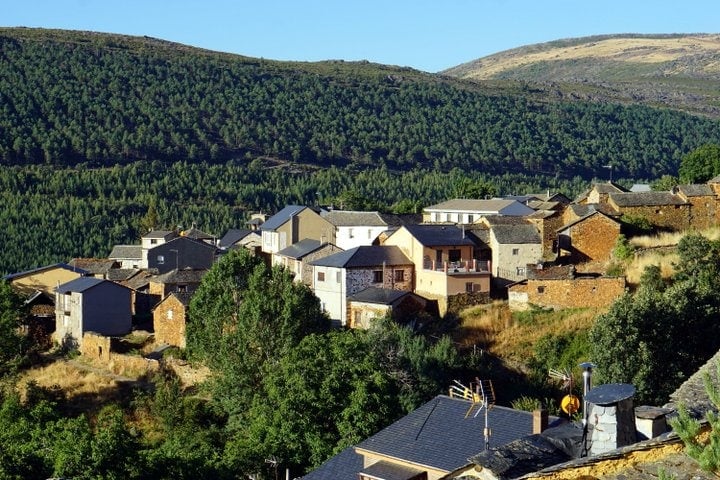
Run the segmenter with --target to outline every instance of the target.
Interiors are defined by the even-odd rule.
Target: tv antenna
[[[470,402],[470,406],[465,415],[465,419],[471,416],[475,419],[483,410],[485,423],[484,432],[484,444],[485,450],[489,450],[489,439],[491,435],[491,431],[489,427],[488,413],[495,403],[495,393],[491,380],[481,380],[476,378],[474,382],[470,382],[467,387],[458,381],[454,380],[449,392],[451,398],[460,398]]]
[[[561,409],[567,414],[571,416],[579,410],[580,404],[580,399],[572,393],[573,387],[573,377],[571,372],[567,369],[563,370],[549,369],[549,377],[553,379],[561,382],[561,388],[568,392],[562,399],[560,405]]]

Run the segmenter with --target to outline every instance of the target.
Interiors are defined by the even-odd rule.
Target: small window
[[[467,217],[467,223],[472,224],[474,220],[474,216],[471,214],[470,213]]]
[[[322,282],[326,281],[325,280],[325,273],[323,272],[317,272],[317,281]]]
[[[450,249],[448,253],[448,260],[451,262],[459,262],[461,259],[461,250],[459,249]]]
[[[403,282],[404,280],[404,269],[394,270],[394,278],[396,282]]]
[[[375,270],[377,271],[373,271],[373,283],[383,283],[383,271],[381,270]]]
[[[340,271],[337,271],[336,274],[336,281],[337,283],[341,283],[342,279],[342,276]]]
[[[165,260],[163,255],[158,255],[157,258],[157,263],[161,265],[164,264],[164,260]]]
[[[157,239],[150,239],[150,244],[157,244]]]
[[[512,251],[512,255],[515,256],[519,255],[519,248],[513,248]]]
[[[465,285],[465,289],[466,293],[472,293],[474,290],[474,286],[473,282],[466,282]]]
[[[167,318],[168,320],[172,320],[173,318],[173,313],[172,309],[169,309],[167,312]]]
[[[372,239],[372,230],[370,229],[368,229],[368,239]]]
[[[516,267],[516,275],[520,276],[525,275],[526,271],[526,268],[524,267]]]
[[[537,293],[539,294],[543,294],[545,291],[545,286],[538,286],[537,289]]]
[[[354,238],[353,229],[351,228],[347,231],[349,232],[348,234],[349,238]]]

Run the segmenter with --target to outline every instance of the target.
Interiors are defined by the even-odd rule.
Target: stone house
[[[681,185],[677,187],[677,192],[678,196],[690,204],[690,224],[697,229],[705,229],[716,225],[720,219],[720,208],[718,208],[718,198],[716,192],[710,184],[693,184],[689,185]]]
[[[591,208],[587,214],[560,228],[557,232],[557,243],[556,247],[558,258],[567,257],[568,261],[575,264],[595,264],[605,262],[611,259],[613,250],[621,231],[621,225],[617,220]]]
[[[621,193],[626,193],[629,191],[620,185],[609,181],[611,182],[594,183],[591,188],[579,196],[574,203],[584,205],[593,204],[598,205],[607,206],[610,194]]]
[[[542,239],[535,225],[527,219],[523,218],[489,216],[480,218],[472,231],[490,247],[491,254],[493,279],[496,285],[503,286],[511,282],[525,278],[527,264],[536,263],[543,258],[543,248]]]
[[[96,278],[109,279],[110,272],[115,269],[119,269],[121,265],[118,261],[112,259],[94,258],[74,258],[69,262],[73,267],[81,269],[89,273],[87,274]]]
[[[419,225],[404,225],[386,239],[385,244],[398,246],[415,266],[415,281],[414,292],[422,296],[437,301],[441,316],[447,313],[448,299],[455,295],[469,293],[486,293],[490,291],[491,266],[489,247],[468,230],[452,225],[440,225],[423,224]]]
[[[561,266],[544,266],[538,265],[528,265],[528,278],[512,284],[508,286],[508,304],[510,309],[514,311],[521,311],[526,310],[533,306],[556,309],[592,307],[605,307],[610,305],[625,292],[626,282],[624,277],[607,277],[596,274],[578,274],[573,265]]]
[[[91,331],[102,335],[113,336],[125,335],[131,331],[132,323],[131,300],[131,291],[126,287],[111,281],[89,277],[82,277],[57,286],[55,299],[56,317],[55,339],[58,343],[78,346],[82,343],[83,333]]]
[[[186,333],[187,313],[190,300],[191,294],[187,292],[172,292],[156,305],[153,311],[153,325],[156,344],[165,344],[175,346],[181,348],[185,348],[186,344]]]
[[[272,255],[272,259],[273,265],[281,265],[290,271],[294,276],[294,281],[301,282],[308,286],[312,286],[313,280],[313,268],[310,262],[343,251],[343,250],[332,244],[328,243],[324,244],[317,240],[309,239],[304,239]]]
[[[608,195],[608,206],[620,214],[644,218],[657,228],[668,230],[686,230],[692,226],[692,218],[691,211],[692,203],[682,198],[676,189],[672,191],[660,192],[656,191],[648,192],[613,193]]]
[[[309,262],[313,269],[312,289],[321,302],[322,307],[335,323],[346,327],[348,320],[348,297],[370,286],[398,290],[413,291],[414,265],[397,246],[360,246],[349,250],[337,253]]]
[[[143,250],[141,245],[115,245],[108,256],[109,259],[118,262],[121,269],[137,269],[141,267],[143,258]]]
[[[192,293],[196,291],[208,269],[199,269],[185,268],[180,270],[172,270],[163,274],[150,277],[148,285],[149,286],[148,293],[156,298],[156,301],[160,301],[165,298],[170,294],[174,292]]]
[[[402,324],[406,324],[418,314],[429,310],[429,301],[413,292],[373,287],[369,287],[348,297],[349,311],[348,324],[349,328],[358,328],[365,329],[369,328],[373,319],[380,318],[389,315],[395,321]]]
[[[322,243],[335,243],[335,226],[323,218],[320,214],[310,207],[299,205],[289,205],[265,221],[260,227],[262,242],[261,249],[263,253],[273,254],[299,241],[307,238],[320,241]]]

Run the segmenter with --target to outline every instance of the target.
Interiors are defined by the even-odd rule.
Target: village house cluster
[[[373,318],[389,314],[399,321],[415,318],[423,311],[435,318],[493,298],[507,298],[512,309],[524,309],[532,305],[553,308],[608,305],[625,291],[625,279],[604,274],[626,217],[641,218],[660,230],[702,229],[719,222],[720,176],[704,184],[678,186],[669,191],[629,191],[612,182],[598,183],[573,201],[558,192],[485,199],[453,199],[424,208],[422,214],[393,215],[377,212],[337,210],[291,204],[273,215],[254,214],[243,228],[231,229],[220,238],[193,227],[180,231],[153,230],[144,234],[137,245],[116,245],[105,259],[74,258],[68,263],[51,265],[6,276],[16,290],[25,295],[34,315],[31,327],[49,340],[81,347],[85,333],[118,337],[132,331],[134,319],[151,319],[156,343],[185,347],[185,320],[190,299],[206,272],[220,256],[234,249],[245,249],[264,258],[269,265],[280,265],[313,290],[333,323],[339,327],[366,328]]]
[[[282,266],[313,291],[336,327],[367,328],[374,318],[389,315],[399,322],[411,323],[418,318],[435,318],[496,297],[506,298],[511,309],[525,309],[532,305],[554,308],[608,305],[625,291],[625,278],[606,275],[606,268],[628,217],[639,218],[660,230],[702,229],[720,223],[720,176],[703,185],[683,185],[666,192],[628,191],[614,183],[597,183],[573,202],[559,192],[488,199],[453,199],[424,208],[422,214],[393,215],[376,212],[335,210],[291,204],[273,215],[253,214],[245,228],[232,229],[219,238],[195,228],[179,231],[152,230],[143,235],[138,245],[116,245],[107,258],[81,258],[5,276],[15,290],[24,295],[33,315],[28,329],[35,339],[78,347],[83,354],[109,362],[112,338],[127,334],[144,318],[157,344],[185,348],[185,328],[190,300],[208,270],[223,255],[234,249],[246,249],[272,265]],[[591,406],[598,423],[607,414],[612,430],[603,425],[589,432],[578,432],[576,426],[547,428],[554,420],[542,412],[529,413],[485,404],[486,415],[467,415],[478,399],[443,394],[382,431],[337,455],[305,479],[486,479],[555,477],[564,479],[568,471],[587,472],[594,465],[634,456],[638,452],[678,445],[678,438],[655,440],[666,430],[665,417],[673,408],[633,408],[631,386],[619,386],[621,392],[608,391]],[[579,434],[589,443],[587,452],[575,452],[559,446]],[[681,399],[689,391],[697,404],[698,379],[692,379],[675,394]],[[490,422],[494,435],[483,440],[479,434]],[[448,447],[439,451],[438,441]]]

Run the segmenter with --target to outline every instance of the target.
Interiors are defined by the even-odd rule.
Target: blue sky
[[[430,72],[435,72],[487,55],[519,46],[564,38],[611,33],[720,33],[720,2],[716,0],[602,0],[335,0],[166,0],[5,0],[0,11],[0,25],[70,29],[151,36],[209,49],[277,60],[315,61],[329,59],[362,60],[411,67]]]

